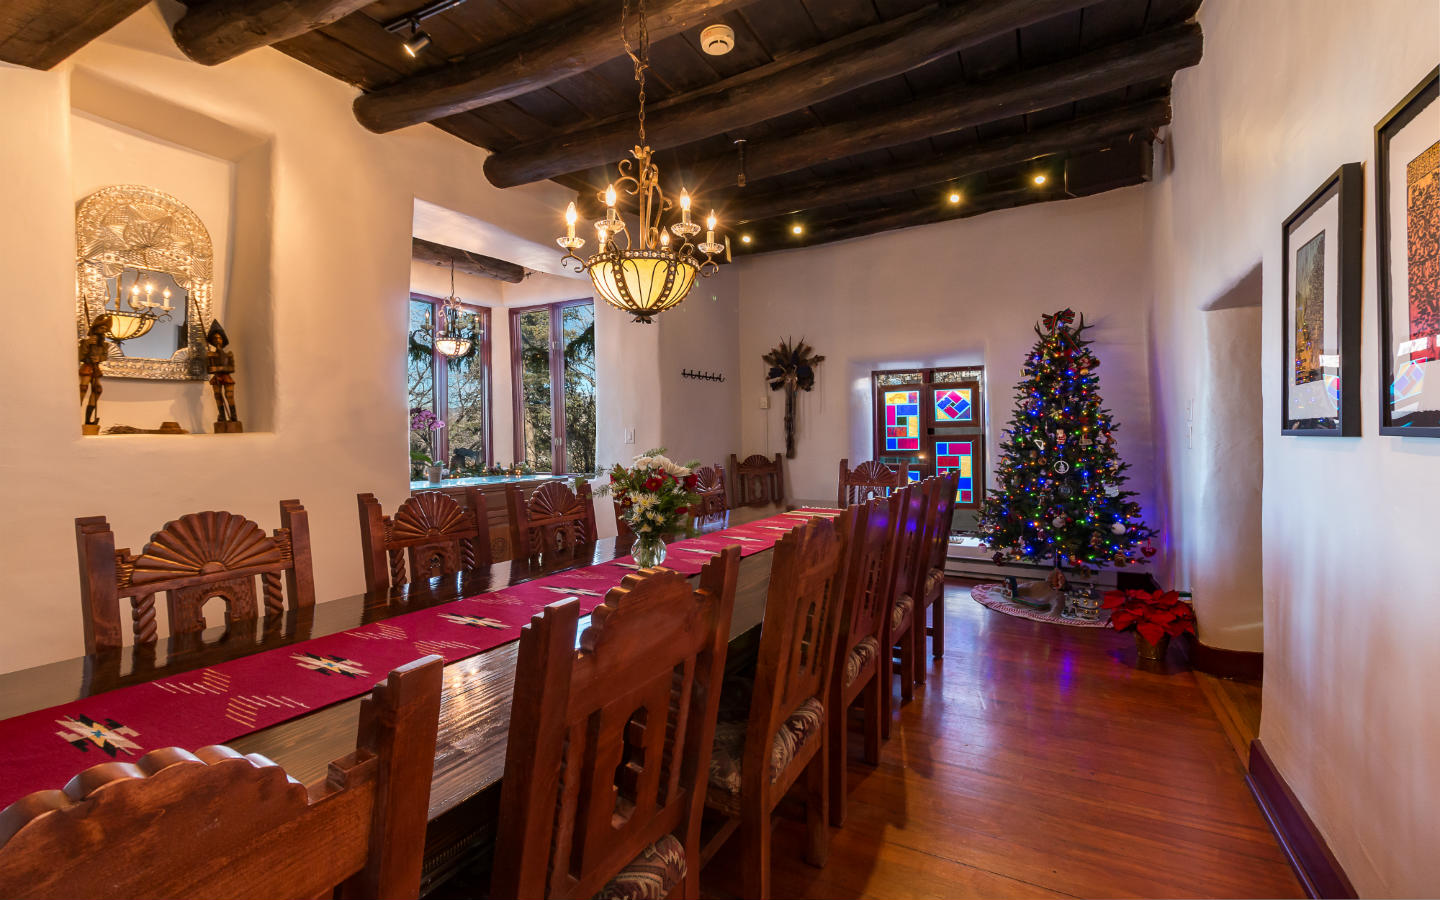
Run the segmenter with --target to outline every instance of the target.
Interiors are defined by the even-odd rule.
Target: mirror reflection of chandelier
[[[597,252],[583,261],[574,253],[585,245],[585,239],[576,236],[577,211],[573,201],[565,211],[566,235],[556,241],[566,252],[562,259],[562,266],[573,260],[577,268],[588,271],[595,289],[608,304],[631,313],[637,323],[651,323],[655,315],[682,302],[699,276],[708,277],[720,268],[714,257],[729,247],[716,241],[717,218],[712,210],[706,222],[706,241],[692,243],[703,228],[692,220],[690,195],[682,190],[679,200],[680,220],[665,228],[661,217],[675,205],[659,188],[659,173],[645,139],[645,70],[648,66],[649,39],[647,30],[645,0],[639,0],[638,51],[633,48],[628,36],[629,0],[625,0],[622,16],[622,42],[634,65],[639,91],[639,142],[632,151],[633,158],[619,162],[620,177],[596,197],[605,202],[605,217],[596,222]],[[634,241],[616,206],[619,191],[635,198],[639,225]]]
[[[460,298],[456,295],[454,277],[454,260],[450,265],[451,287],[450,294],[436,310],[436,326],[433,343],[436,351],[449,358],[465,356],[471,350],[472,342],[469,338],[463,337],[457,329],[462,308]]]
[[[153,281],[145,279],[142,286],[142,273],[135,269],[135,276],[131,284],[126,304],[130,311],[122,310],[122,299],[125,295],[122,286],[123,272],[115,280],[115,296],[111,298],[107,287],[105,303],[101,305],[110,318],[110,327],[106,335],[117,342],[140,337],[148,333],[156,322],[169,320],[171,311],[175,308],[171,302],[172,291],[166,286],[159,294],[160,299],[156,300],[156,287]]]

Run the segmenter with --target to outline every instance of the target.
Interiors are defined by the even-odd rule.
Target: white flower
[[[664,462],[664,469],[668,475],[678,477],[685,477],[692,474],[689,468],[676,464],[667,459]]]
[[[652,457],[646,456],[636,456],[633,461],[635,469],[647,469],[651,467],[652,461]]]

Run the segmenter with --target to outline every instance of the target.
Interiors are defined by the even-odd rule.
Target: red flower
[[[681,506],[676,508],[675,513],[681,515],[687,514],[689,510],[687,506]]]
[[[648,492],[656,492],[664,483],[663,477],[653,476],[644,481],[644,489]]]
[[[698,476],[693,474],[685,476],[683,483],[683,487],[688,491],[693,490],[696,486],[698,482]]]

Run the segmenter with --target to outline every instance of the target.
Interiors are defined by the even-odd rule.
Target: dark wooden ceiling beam
[[[374,132],[384,133],[495,103],[537,90],[595,67],[624,53],[619,38],[618,3],[592,2],[574,12],[440,68],[418,74],[356,98],[353,111],[362,125]],[[647,26],[652,42],[660,40],[756,0],[654,0],[647,13]]]
[[[939,159],[863,172],[853,176],[834,178],[802,187],[752,195],[738,190],[726,196],[730,219],[749,222],[809,209],[847,204],[967,178],[986,171],[1048,155],[1086,151],[1104,147],[1120,136],[1150,131],[1167,123],[1171,117],[1169,100],[1162,98],[1086,117],[1016,136],[992,139]]]
[[[42,70],[48,70],[147,4],[148,0],[4,0],[0,5],[0,61]]]
[[[416,237],[412,243],[412,256],[415,260],[430,264],[447,267],[453,263],[456,270],[477,276],[492,278],[509,283],[519,283],[524,279],[525,270],[523,266],[495,258],[433,242]]]
[[[1086,5],[1089,0],[975,0],[966,4],[934,5],[852,33],[654,105],[647,110],[647,141],[654,148],[669,148],[779,116],[922,65],[944,55]],[[634,118],[625,114],[591,126],[531,141],[493,154],[485,161],[485,173],[492,183],[502,188],[533,182],[618,160],[636,141]]]
[[[191,5],[173,27],[173,37],[178,47],[191,59],[206,65],[215,65],[252,50],[271,45],[329,25],[369,4],[372,0],[213,0],[203,5]]]
[[[818,126],[775,140],[747,142],[745,172],[750,183],[809,167],[819,162],[845,158],[1068,103],[1154,79],[1170,77],[1179,69],[1195,65],[1202,59],[1203,39],[1199,24],[1188,23],[1118,43],[1069,59],[976,85],[963,85],[895,107]],[[728,153],[696,162],[691,170],[700,174],[736,171],[736,155]]]
[[[753,238],[748,246],[732,235],[732,246],[738,258],[759,253],[808,247],[897,229],[958,219],[1034,203],[1070,199],[1149,181],[1150,172],[1147,162],[1152,151],[1149,138],[1088,155],[1087,159],[1107,157],[1118,152],[1121,156],[1108,166],[1108,178],[1079,183],[1068,177],[1055,177],[1043,188],[1030,184],[1016,185],[1013,176],[1001,179],[1010,183],[965,198],[962,204],[952,205],[940,202],[916,205],[908,202],[901,206],[860,211],[844,206],[806,211],[803,217],[779,216],[735,229],[734,236],[744,232]],[[799,236],[793,235],[789,229],[799,221],[805,231]],[[1066,165],[1067,170],[1076,160],[1071,158]]]

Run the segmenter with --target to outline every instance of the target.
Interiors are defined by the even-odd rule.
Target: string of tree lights
[[[1116,452],[1112,414],[1102,406],[1096,370],[1100,364],[1081,335],[1087,327],[1082,316],[1077,327],[1072,309],[1045,316],[1036,328],[1039,338],[1026,359],[1015,394],[1016,406],[1006,434],[997,471],[998,489],[988,493],[981,510],[980,531],[998,564],[1013,560],[1053,565],[1052,586],[1063,587],[1065,570],[1088,576],[1104,566],[1126,567],[1154,554],[1150,540],[1154,533],[1142,520],[1135,493],[1124,488],[1128,466]]]

